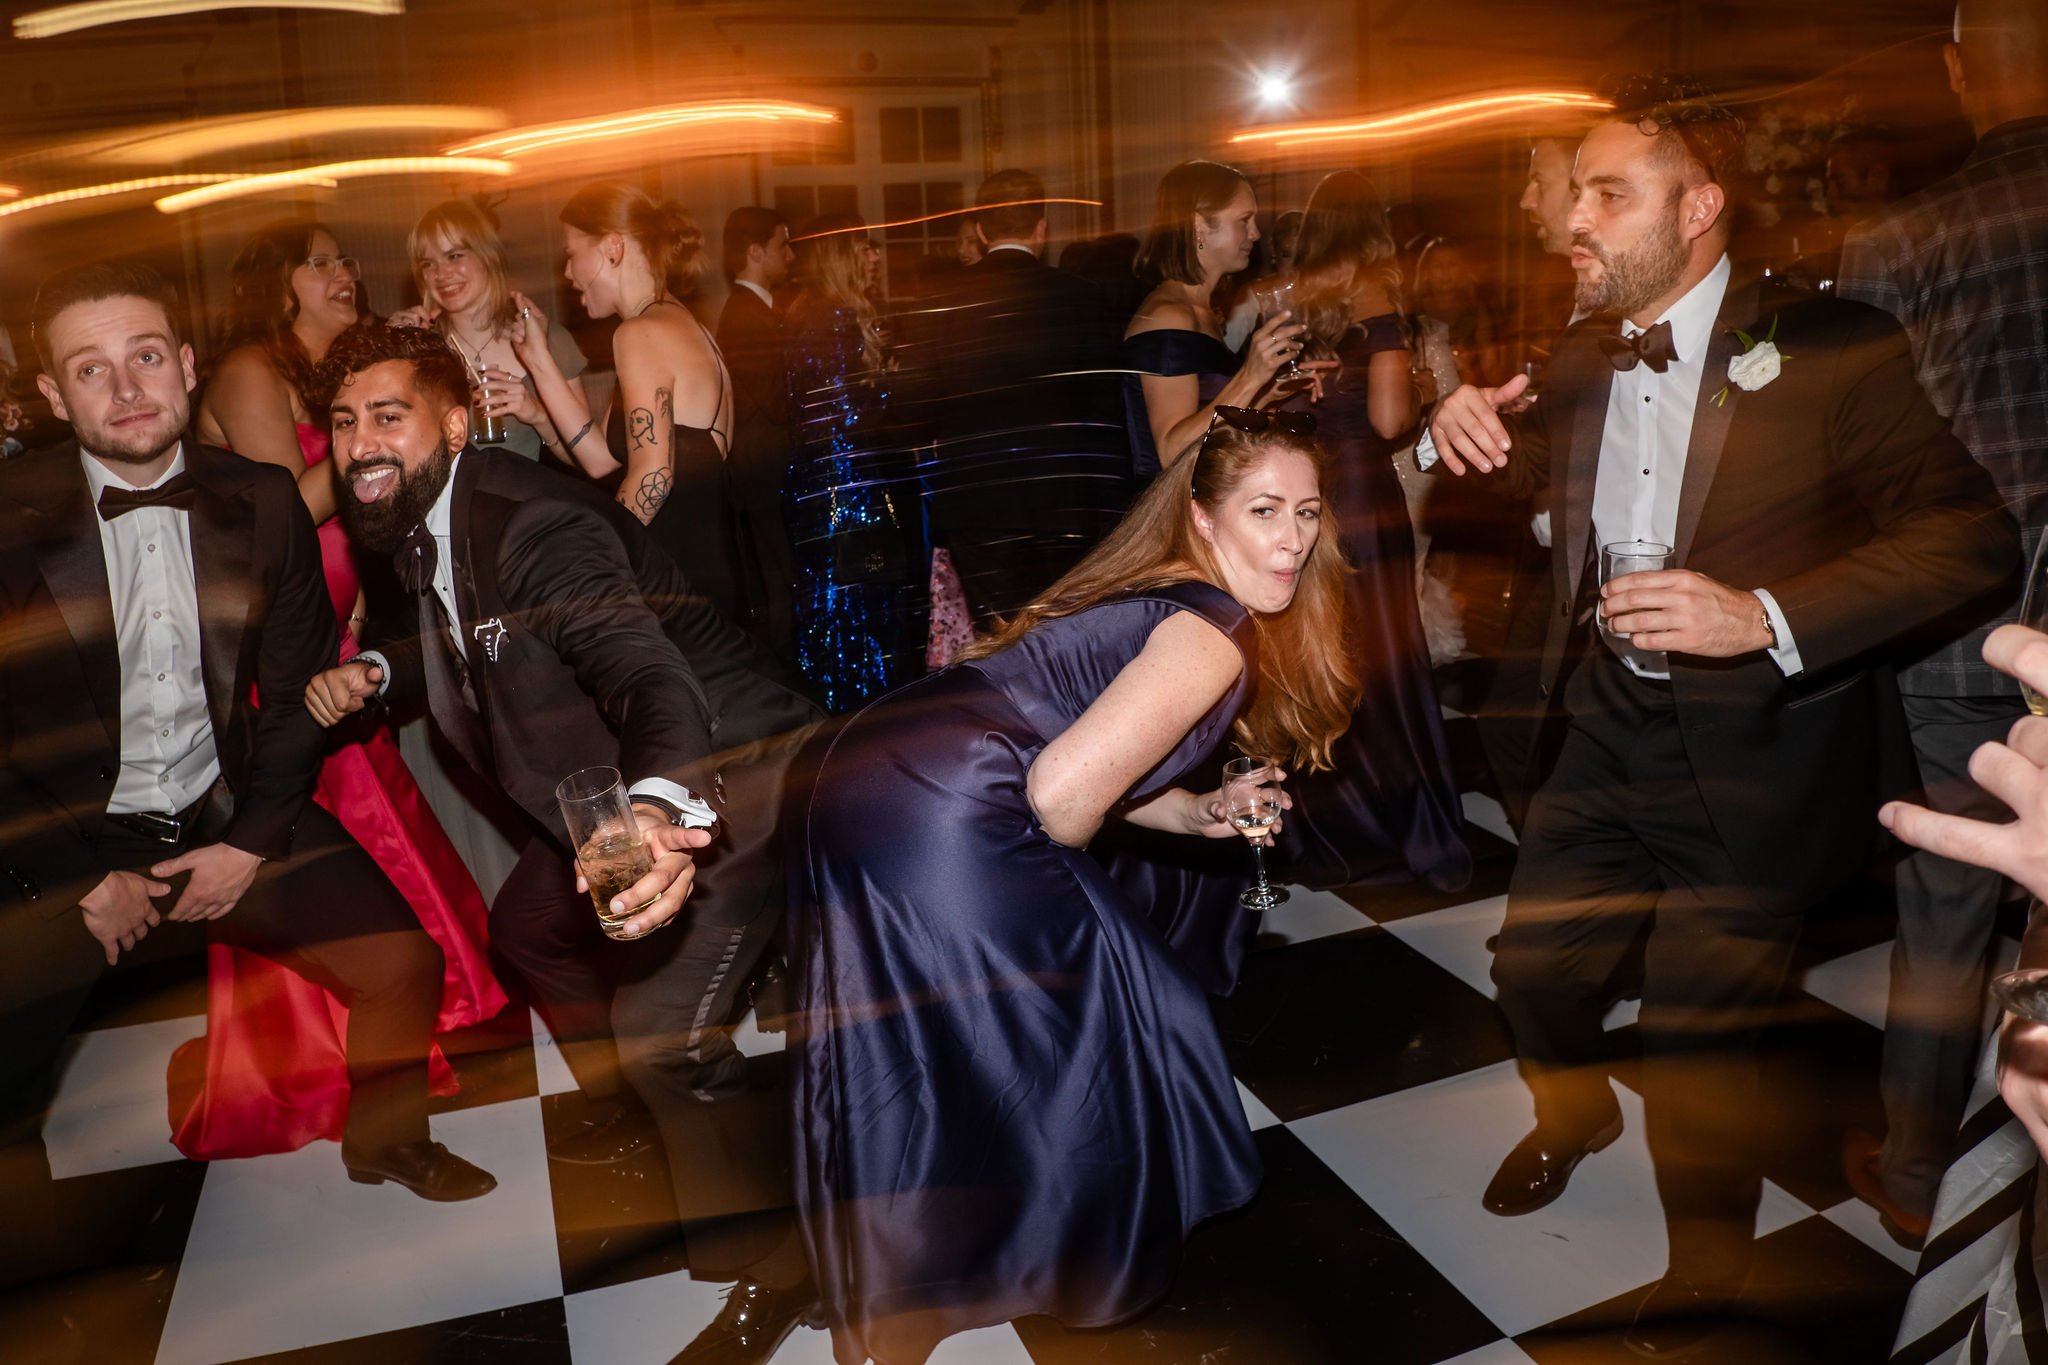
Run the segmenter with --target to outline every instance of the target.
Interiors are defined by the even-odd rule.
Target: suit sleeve
[[[1883,646],[1905,631],[1996,589],[2020,569],[2020,534],[1990,478],[1952,433],[1917,383],[1906,334],[1893,319],[1874,310],[1861,310],[1849,343],[1838,353],[1825,429],[1831,472],[1861,504],[1876,530],[1867,543],[1815,569],[1766,585],[1784,612],[1808,672],[1818,671]]]
[[[259,483],[258,525],[268,527],[280,561],[261,630],[257,668],[258,709],[254,718],[253,751],[247,790],[236,792],[235,814],[222,838],[227,844],[272,860],[289,855],[293,828],[313,790],[326,747],[326,733],[305,710],[304,691],[313,675],[333,665],[339,650],[339,634],[326,589],[317,536],[295,486],[281,478]]]
[[[620,740],[620,767],[629,786],[649,777],[695,787],[703,781],[702,765],[712,752],[711,716],[701,681],[647,604],[618,533],[595,508],[537,499],[523,504],[508,526],[500,552],[499,581],[506,600],[570,667]]]
[[[9,670],[0,667],[0,906],[16,900],[32,904],[45,918],[71,909],[103,879],[107,871],[90,841],[63,804],[17,769],[11,757],[24,738],[16,732],[17,698],[9,695]],[[25,615],[10,608],[0,620],[0,649],[12,654],[25,647],[18,628]]]

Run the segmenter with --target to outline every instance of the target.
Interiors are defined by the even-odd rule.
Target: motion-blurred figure
[[[1979,138],[1963,168],[1850,232],[1837,292],[1884,308],[1904,324],[1913,342],[1916,375],[1936,407],[1995,482],[2033,550],[2048,517],[2048,338],[2041,329],[2048,304],[2048,11],[2036,0],[1964,0],[1946,56],[1951,81]],[[1880,1160],[1866,1146],[1850,1151],[1850,1175],[1858,1194],[1879,1208],[1895,1236],[1912,1243],[1923,1235],[1964,1109],[1979,1045],[1986,965],[2003,879],[1996,873],[1922,851],[1902,863],[1882,1080],[1888,1130]],[[1968,758],[1983,743],[2001,740],[2026,709],[2015,683],[1981,659],[1988,632],[2017,615],[2019,593],[2010,585],[1914,636],[1913,662],[1900,671],[1900,685],[1925,799],[1936,810],[1982,819],[2004,818],[2004,806],[1969,778]]]
[[[722,263],[732,287],[717,325],[717,342],[730,370],[735,417],[727,465],[736,544],[743,582],[745,622],[760,641],[788,663],[795,664],[791,595],[795,574],[781,500],[794,442],[786,369],[784,320],[772,292],[788,278],[794,259],[787,222],[771,209],[744,205],[732,211],[723,228]]]

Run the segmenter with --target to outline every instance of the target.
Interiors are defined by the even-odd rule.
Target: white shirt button
[[[161,619],[162,613],[160,610],[155,610],[151,612],[152,619]]]
[[[157,681],[161,682],[166,679],[166,674],[160,672],[157,676]]]

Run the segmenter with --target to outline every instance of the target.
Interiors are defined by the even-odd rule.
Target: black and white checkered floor
[[[1610,1020],[1627,1131],[1619,1143],[1584,1163],[1563,1199],[1535,1215],[1504,1221],[1481,1210],[1478,1192],[1531,1117],[1486,973],[1513,853],[1497,805],[1475,794],[1466,799],[1481,866],[1472,888],[1452,898],[1403,887],[1339,895],[1302,891],[1272,916],[1238,993],[1217,1012],[1267,1168],[1263,1192],[1250,1208],[1197,1230],[1170,1301],[1121,1330],[1075,1334],[1039,1319],[953,1338],[934,1359],[942,1365],[1039,1365],[1128,1361],[1220,1365],[1584,1362],[1627,1359],[1619,1339],[1636,1293],[1662,1272],[1663,1234],[1628,1061],[1629,1007]],[[284,1155],[203,1165],[180,1160],[166,1138],[166,1062],[176,1045],[204,1031],[200,992],[191,984],[103,1004],[77,1036],[45,1136],[69,1218],[140,1199],[153,1213],[121,1264],[43,1293],[72,1296],[73,1337],[50,1348],[85,1362],[568,1362],[609,1365],[663,1362],[718,1310],[719,1287],[691,1281],[668,1230],[659,1168],[550,1166],[545,1137],[569,1078],[546,1037],[464,1060],[465,1091],[434,1116],[434,1135],[496,1174],[500,1188],[469,1204],[429,1205],[398,1188],[349,1184],[331,1143]],[[1913,1265],[1842,1183],[1838,1142],[1847,1126],[1881,1127],[1875,1080],[1888,945],[1849,935],[1811,958],[1766,1049],[1765,1188],[1753,1289],[1755,1324],[1698,1360],[1879,1362],[1888,1348]],[[776,1358],[783,1365],[828,1365],[828,1337],[801,1328]],[[747,1031],[743,1043],[764,1072],[779,1067],[780,1038]],[[1,1302],[0,1358],[34,1358],[43,1347],[9,1331]]]

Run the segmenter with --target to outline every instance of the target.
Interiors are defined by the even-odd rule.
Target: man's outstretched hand
[[[346,716],[362,710],[370,698],[376,695],[383,678],[382,670],[369,662],[353,661],[317,674],[309,681],[305,694],[305,706],[316,722],[323,727],[331,727]]]
[[[1497,410],[1516,402],[1529,385],[1529,376],[1521,373],[1495,389],[1463,384],[1440,402],[1430,422],[1430,435],[1439,456],[1455,475],[1464,475],[1470,467],[1486,473],[1504,465],[1512,442]]]

